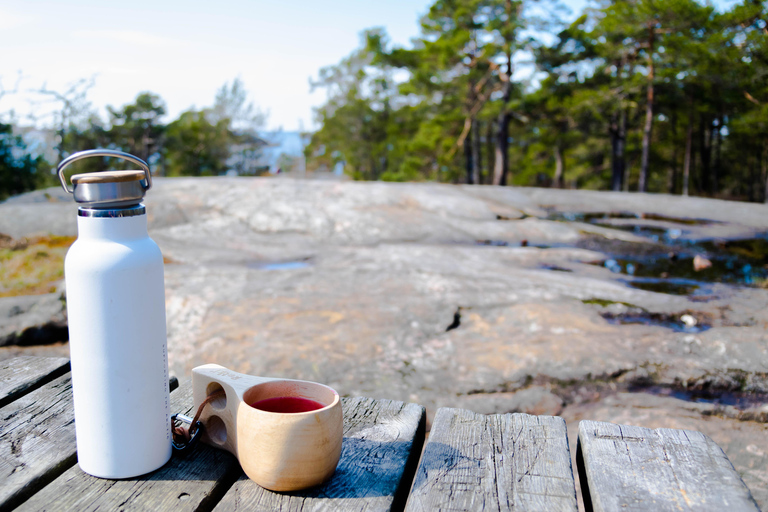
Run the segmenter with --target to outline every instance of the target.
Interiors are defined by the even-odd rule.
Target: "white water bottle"
[[[78,462],[83,471],[97,477],[114,479],[135,477],[161,468],[171,457],[171,435],[164,290],[163,261],[159,248],[148,235],[146,209],[141,202],[145,193],[151,186],[150,169],[143,160],[121,152],[109,150],[92,150],[74,154],[60,164],[58,170],[62,185],[78,201],[78,238],[68,251],[65,262],[66,295],[68,316]],[[68,187],[63,172],[67,165],[84,158],[105,156],[122,158],[140,166],[141,171],[115,171],[72,175],[72,190]]]

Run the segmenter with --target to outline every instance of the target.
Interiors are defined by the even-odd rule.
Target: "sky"
[[[383,25],[394,43],[405,46],[419,33],[419,18],[427,12],[432,0],[311,0],[225,0],[217,2],[188,0],[167,0],[119,2],[81,0],[55,1],[26,0],[22,1],[0,0],[0,91],[14,90],[18,81],[19,93],[0,96],[0,114],[7,116],[12,109],[19,124],[29,124],[28,114],[33,111],[45,124],[44,112],[52,107],[40,103],[45,98],[28,91],[43,88],[61,92],[80,79],[95,79],[86,97],[104,118],[107,104],[116,107],[132,102],[141,91],[155,92],[166,102],[169,122],[187,109],[211,106],[218,88],[239,76],[255,105],[269,112],[267,128],[291,130],[316,128],[311,108],[322,104],[326,94],[321,89],[310,92],[309,79],[317,76],[321,67],[335,64],[359,46],[361,30]]]
[[[94,79],[86,97],[104,118],[107,105],[118,107],[132,102],[141,91],[156,93],[166,102],[169,122],[187,109],[212,106],[217,89],[239,76],[255,105],[269,113],[266,128],[292,130],[316,128],[311,109],[324,103],[324,90],[310,91],[309,79],[317,76],[321,67],[335,64],[358,47],[362,29],[384,26],[393,43],[408,47],[411,39],[419,34],[419,18],[426,13],[432,0],[225,0],[217,2],[190,0],[134,0],[127,2],[85,0],[27,1],[0,0],[0,114],[7,121],[12,110],[18,124],[29,124],[28,114],[34,111],[45,124],[43,97],[30,92],[41,88],[61,92],[80,79]],[[574,15],[583,8],[587,0],[566,0]],[[16,88],[18,93],[1,95]]]

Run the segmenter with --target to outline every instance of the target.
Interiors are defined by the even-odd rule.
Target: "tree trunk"
[[[624,175],[622,185],[622,190],[625,192],[629,192],[630,181],[632,164],[631,155],[625,160]]]
[[[711,176],[710,172],[711,150],[711,122],[702,115],[700,118],[699,149],[701,165],[701,174],[702,188],[705,193],[711,193],[712,185],[710,180]]]
[[[612,113],[609,131],[611,138],[611,172],[612,176],[611,185],[611,190],[616,191],[621,191],[622,183],[624,176],[624,161],[623,150],[624,146],[621,142],[621,125],[625,112],[621,98],[618,99],[619,108]],[[621,81],[626,62],[626,58],[615,62],[617,70],[617,76]]]
[[[757,190],[760,185],[760,156],[758,151],[755,151],[752,158],[748,159],[752,162],[750,168],[749,191],[749,202],[755,202],[758,200],[758,194]]]
[[[617,172],[620,180],[625,180],[624,181],[625,190],[627,189],[629,180],[627,175],[626,154],[626,145],[628,116],[626,108],[621,109],[616,151],[617,151],[616,157],[618,168]],[[620,181],[617,188],[613,190],[621,190],[621,181]]]
[[[564,159],[562,145],[559,140],[555,145],[554,153],[555,159],[555,173],[553,183],[553,187],[560,188],[564,188]]]
[[[473,163],[472,174],[473,183],[477,184],[481,184],[481,175],[482,171],[481,160],[481,142],[480,140],[481,126],[480,122],[473,120],[470,134],[471,136],[472,158]]]
[[[683,174],[682,195],[687,197],[689,194],[690,168],[691,165],[693,131],[694,113],[693,108],[691,105],[689,115],[689,121],[686,136],[686,146],[684,160]]]
[[[611,149],[612,182],[611,189],[614,191],[628,191],[629,175],[626,160],[627,112],[624,107],[617,113],[612,116],[611,131]]]
[[[671,124],[672,138],[672,165],[668,168],[667,179],[667,194],[674,194],[676,190],[678,178],[678,150],[677,127],[677,110],[675,107],[672,112]]]
[[[619,119],[618,112],[614,111],[611,117],[609,132],[611,141],[611,169],[612,173],[611,190],[620,192],[623,173],[619,168],[618,150],[619,132]]]
[[[512,64],[512,45],[513,41],[508,40],[506,54],[506,80],[504,86],[501,111],[498,118],[493,181],[493,185],[506,185],[508,178],[508,131],[511,115],[508,111],[508,106],[512,93],[512,75],[513,71]],[[507,0],[506,7],[508,18],[508,23],[512,23],[512,16],[513,2]]]
[[[712,181],[713,191],[712,189],[713,196],[717,194],[719,190],[719,185],[721,170],[721,154],[722,128],[723,116],[721,112],[717,119],[717,126],[714,132],[715,161],[712,170]]]
[[[638,192],[646,192],[647,188],[648,172],[653,119],[653,85],[649,83],[648,88],[645,122],[644,126],[642,146],[641,165],[638,186]]]
[[[762,173],[765,180],[764,197],[764,202],[768,205],[768,141],[766,141],[763,146],[762,167]]]
[[[653,24],[649,21],[648,28],[649,32],[648,41],[648,74],[647,97],[645,121],[642,146],[641,166],[638,187],[638,192],[645,192],[647,188],[651,139],[652,133],[654,109],[654,65],[653,61],[654,45],[654,36],[655,34]]]
[[[474,164],[473,160],[471,138],[473,135],[471,127],[470,131],[464,141],[463,147],[465,160],[466,182],[468,184],[475,184],[473,172],[474,168]]]
[[[493,135],[495,130],[494,121],[490,120],[487,124],[486,133],[486,160],[487,171],[484,183],[492,184],[493,180],[495,162],[494,164],[494,139]]]
[[[504,186],[507,184],[508,165],[508,130],[509,116],[506,112],[502,112],[499,117],[496,137],[495,158],[493,184]]]

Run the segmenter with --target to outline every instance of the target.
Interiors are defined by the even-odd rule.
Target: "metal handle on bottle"
[[[74,188],[70,189],[63,172],[66,167],[75,162],[86,158],[102,156],[120,158],[131,162],[140,166],[144,172],[146,178],[141,184],[144,191],[150,190],[152,183],[150,169],[147,163],[141,159],[130,154],[115,150],[105,149],[95,149],[78,152],[73,154],[61,162],[57,168],[58,175],[62,186],[67,193],[74,193]]]

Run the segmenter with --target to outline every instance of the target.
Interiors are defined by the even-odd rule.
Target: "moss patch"
[[[70,237],[52,236],[18,240],[14,240],[6,236],[0,236],[0,297],[23,295],[34,295],[55,292],[57,282],[63,279],[64,258],[69,247],[75,241],[76,237]]]
[[[613,304],[621,304],[628,307],[633,308],[637,308],[642,309],[639,307],[629,303],[597,298],[587,299],[581,301],[585,304],[594,304],[598,305],[602,307],[606,307]]]

